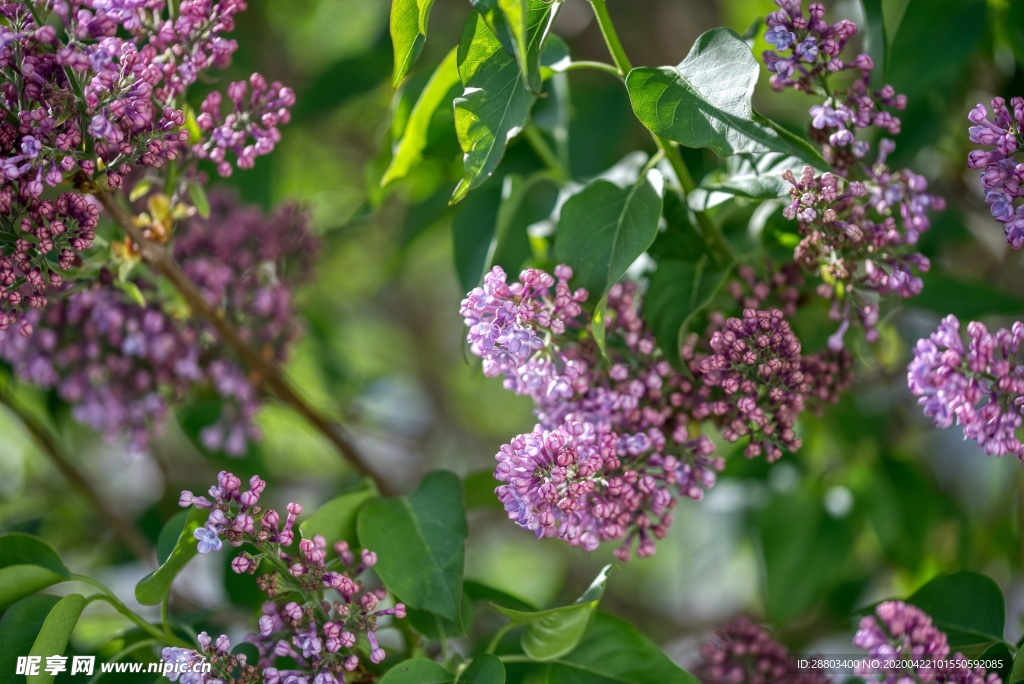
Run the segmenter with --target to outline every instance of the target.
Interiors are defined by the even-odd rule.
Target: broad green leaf
[[[171,585],[178,574],[198,552],[198,541],[194,535],[195,530],[204,525],[209,515],[209,510],[192,507],[188,513],[183,525],[179,519],[173,519],[168,524],[180,528],[176,543],[170,554],[158,569],[148,575],[137,584],[135,590],[136,599],[143,605],[158,605],[170,590]]]
[[[819,500],[798,493],[776,498],[764,509],[757,513],[755,522],[760,538],[765,571],[765,605],[768,618],[775,624],[784,625],[809,609],[824,597],[829,589],[839,583],[845,565],[853,544],[853,534],[848,519],[837,519],[828,514]]]
[[[574,268],[574,283],[589,290],[593,302],[599,301],[622,276],[630,265],[652,244],[657,234],[662,205],[662,179],[658,171],[651,171],[635,184],[624,188],[605,180],[596,180],[568,200],[562,208],[556,232],[555,250],[558,260]]]
[[[380,680],[380,684],[452,684],[454,677],[444,667],[432,660],[424,658],[415,658],[396,664]]]
[[[380,181],[380,186],[384,187],[394,181],[404,177],[418,165],[428,144],[427,136],[433,116],[444,103],[451,101],[453,91],[459,84],[456,49],[453,48],[437,68],[420,94],[407,119],[401,139],[394,151],[392,158]]]
[[[675,67],[635,68],[627,75],[626,84],[635,114],[642,123],[655,134],[689,147],[708,148],[723,157],[743,153],[777,152],[799,157],[816,168],[827,169],[827,164],[809,143],[781,130],[752,110],[751,98],[759,73],[759,66],[749,46],[730,28],[716,28],[702,34],[682,63]]]
[[[591,624],[599,601],[605,589],[608,573],[612,566],[605,566],[585,593],[572,605],[541,611],[526,612],[495,605],[495,609],[514,623],[527,625],[520,642],[525,654],[539,661],[553,660],[570,652],[578,645]]]
[[[452,204],[462,200],[470,190],[476,187],[492,174],[503,156],[508,140],[515,136],[528,123],[530,110],[536,98],[526,85],[514,58],[502,46],[501,42],[477,12],[470,16],[463,31],[458,50],[458,69],[465,91],[454,103],[456,132],[464,154],[465,174],[453,193]],[[544,43],[561,1],[531,0],[527,18],[527,52],[530,60],[539,60]]]
[[[28,655],[41,657],[44,665],[48,656],[62,655],[65,651],[82,611],[87,604],[86,598],[78,594],[71,594],[62,598],[50,609],[30,650]],[[26,677],[26,684],[50,684],[56,676],[41,669],[39,674]]]
[[[158,564],[163,564],[169,558],[177,544],[182,531],[187,523],[191,509],[183,509],[174,514],[163,526],[158,536],[156,547],[157,560]]]
[[[506,680],[504,664],[495,656],[485,653],[476,656],[466,669],[459,674],[455,680],[457,684],[504,684]]]
[[[1009,678],[1005,680],[1005,684],[1024,684],[1024,645],[1017,652]]]
[[[528,58],[527,16],[529,9],[529,0],[470,0],[494,35],[500,42],[504,50],[515,59],[529,89],[536,94],[540,87],[539,72],[539,64],[535,65],[536,82],[532,80]]]
[[[471,629],[473,622],[473,601],[464,588],[462,597],[460,619],[459,621],[453,621],[431,612],[406,606],[407,615],[406,620],[409,625],[419,633],[431,640],[440,641],[445,639],[463,636]]]
[[[323,536],[330,544],[338,540],[355,541],[357,533],[356,525],[359,512],[364,504],[375,496],[372,491],[364,489],[345,494],[327,502],[300,524],[300,531],[303,538],[311,539],[318,534]]]
[[[1001,589],[990,577],[974,572],[960,572],[937,577],[926,584],[906,600],[919,607],[931,617],[935,625],[947,634],[950,648],[954,651],[973,646],[986,645],[1003,640],[1005,625],[1005,603]]]
[[[674,664],[653,642],[624,620],[599,612],[593,625],[583,640],[572,652],[550,664],[547,679],[548,684],[650,684],[656,682],[679,684],[699,684],[698,680]]]
[[[392,85],[395,89],[404,79],[419,56],[426,41],[430,11],[434,0],[393,0],[390,21],[390,28],[394,53],[394,70],[392,80]]]
[[[0,534],[0,610],[16,601],[48,587],[67,580],[71,574],[55,550],[45,540],[32,535],[20,533]]]
[[[698,313],[707,307],[728,278],[731,268],[721,268],[713,265],[705,255],[695,262],[681,259],[662,259],[651,277],[648,291],[645,297],[645,317],[663,353],[670,362],[675,364],[679,362],[680,343],[688,330],[688,325]]]
[[[864,49],[872,58],[876,66],[872,81],[884,78],[887,71],[887,61],[889,53],[888,37],[884,19],[883,0],[862,0],[861,2],[864,12],[866,28],[864,42]]]
[[[0,684],[12,684],[24,682],[24,676],[15,674],[17,658],[29,653],[44,623],[53,607],[60,601],[62,597],[47,595],[38,595],[25,598],[12,605],[3,615],[0,623]]]
[[[411,607],[432,612],[453,621],[460,621],[465,539],[467,534],[461,483],[451,472],[436,471],[427,475],[416,490],[407,497],[391,499],[372,499],[361,508],[357,523],[358,537],[364,547],[371,548],[379,555],[375,570],[387,587],[402,601]]]

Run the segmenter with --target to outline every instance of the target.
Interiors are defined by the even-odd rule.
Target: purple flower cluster
[[[231,562],[234,572],[254,574],[262,563],[271,566],[271,571],[259,577],[258,584],[267,595],[257,629],[244,640],[256,646],[260,656],[257,665],[247,663],[242,656],[231,656],[227,637],[222,636],[214,642],[204,633],[199,637],[200,650],[165,648],[162,655],[166,662],[195,663],[206,659],[212,666],[210,674],[184,674],[180,680],[188,684],[248,684],[258,682],[269,684],[344,684],[348,672],[356,682],[363,679],[362,657],[379,664],[386,656],[376,637],[379,617],[404,618],[405,606],[399,602],[392,608],[378,608],[386,593],[382,590],[369,590],[354,579],[376,563],[376,554],[364,549],[357,557],[344,540],[333,544],[333,557],[329,557],[326,540],[321,536],[298,541],[296,553],[287,549],[294,545],[294,524],[303,507],[290,502],[284,523],[276,510],[259,505],[266,483],[254,475],[245,489],[237,476],[222,471],[206,497],[182,491],[180,506],[210,510],[206,524],[195,531],[200,554],[221,549],[223,539],[236,547],[250,545],[256,554],[245,551]],[[366,647],[359,644],[359,634],[365,637]]]
[[[908,666],[880,671],[876,666],[866,664],[857,670],[856,674],[875,676],[867,681],[891,684],[942,682],[962,684],[1001,684],[1001,678],[995,673],[987,673],[984,668],[970,669],[963,665],[939,668],[913,666],[914,662],[944,661],[967,662],[959,652],[951,656],[946,634],[939,630],[923,610],[900,601],[886,601],[878,605],[873,614],[862,618],[852,644],[867,651],[872,659],[885,662],[906,664]]]
[[[789,684],[828,684],[830,680],[823,671],[813,668],[797,668],[786,647],[772,638],[766,629],[753,623],[747,617],[741,616],[717,630],[712,638],[701,645],[701,661],[695,673],[703,684],[776,684],[783,681]]]
[[[789,170],[783,177],[791,184],[791,202],[783,211],[785,218],[797,221],[802,239],[795,250],[794,259],[807,270],[821,275],[820,295],[833,301],[831,315],[840,327],[829,343],[834,352],[843,347],[843,338],[851,323],[862,325],[870,342],[878,338],[875,326],[879,317],[878,298],[893,295],[906,298],[918,295],[923,285],[919,275],[930,268],[927,258],[913,250],[921,234],[931,227],[928,211],[945,209],[944,199],[929,194],[926,178],[908,169],[892,170],[886,163],[895,146],[891,139],[881,138],[876,158],[869,163],[870,143],[857,139],[856,130],[873,127],[888,135],[899,134],[901,121],[893,112],[906,108],[906,97],[895,92],[891,85],[872,92],[869,86],[874,65],[869,55],[861,54],[848,64],[838,57],[851,36],[856,33],[857,25],[845,20],[830,26],[824,20],[824,5],[812,2],[805,17],[800,0],[775,0],[781,9],[768,15],[766,39],[778,49],[764,52],[764,62],[773,73],[772,84],[777,90],[787,86],[826,97],[825,101],[810,108],[812,139],[819,143],[832,170],[818,176],[807,166],[798,180]],[[859,77],[839,91],[826,82],[832,73],[850,68],[859,70]]]
[[[47,291],[58,290],[64,281],[60,273],[68,270],[79,261],[79,255],[92,245],[99,214],[99,206],[91,198],[71,192],[66,192],[51,200],[28,199],[19,220],[0,207],[0,335],[18,322],[21,335],[30,336],[33,327],[24,315],[25,308],[39,310],[47,305]]]
[[[62,282],[59,273],[79,264],[79,254],[91,246],[98,213],[96,201],[76,191],[63,193],[55,202],[39,200],[45,188],[68,183],[80,188],[90,183],[117,189],[134,167],[160,167],[172,159],[212,159],[223,176],[231,172],[225,153],[233,152],[240,168],[250,168],[257,156],[270,152],[280,137],[278,126],[287,122],[295,94],[278,83],[269,84],[258,74],[227,89],[236,111],[221,119],[218,93],[209,95],[197,120],[196,138],[190,141],[185,93],[206,71],[226,67],[238,44],[222,35],[234,30],[235,16],[246,8],[244,0],[186,0],[172,4],[155,0],[55,0],[20,2],[0,1],[0,102],[8,116],[0,124],[0,332],[22,318],[23,305],[39,309],[46,303],[45,290]]]
[[[947,428],[955,422],[963,428],[965,438],[975,441],[990,455],[1015,454],[1024,462],[1024,447],[1016,434],[1021,425],[1024,402],[1024,367],[1017,354],[1024,336],[1024,324],[1017,321],[1010,330],[1000,329],[992,334],[982,323],[972,322],[967,326],[969,341],[966,346],[961,337],[959,320],[951,315],[945,318],[933,334],[917,342],[914,358],[908,368],[908,384],[912,393],[918,396],[925,413],[938,427]]]
[[[12,364],[21,380],[56,390],[72,406],[75,419],[106,435],[126,436],[133,451],[144,451],[166,421],[171,403],[208,390],[220,397],[223,409],[217,422],[203,429],[201,436],[205,446],[235,455],[244,453],[247,443],[261,436],[253,421],[262,402],[241,367],[214,344],[213,332],[201,321],[172,315],[158,293],[140,279],[137,284],[147,302],[139,304],[115,285],[112,274],[104,272],[95,286],[66,294],[44,311],[30,311],[25,322],[36,328],[32,337],[0,332],[0,357]],[[209,300],[218,304],[246,340],[275,360],[283,360],[299,330],[294,318],[290,290],[301,278],[315,248],[301,213],[287,207],[269,218],[257,210],[237,206],[232,198],[215,194],[211,200],[212,212],[209,219],[194,218],[184,223],[176,249],[189,255],[185,268]]]
[[[967,115],[972,125],[969,130],[970,141],[989,149],[977,149],[970,152],[968,158],[968,167],[980,170],[980,181],[993,217],[1004,225],[1006,240],[1013,249],[1020,249],[1024,244],[1024,205],[1017,202],[1020,198],[1024,198],[1024,163],[1018,163],[1017,156],[1024,139],[1024,98],[1015,97],[1010,100],[1011,112],[1003,98],[997,97],[992,100],[992,120],[983,104],[979,104]]]
[[[539,422],[530,433],[519,435],[497,452],[496,492],[512,520],[541,537],[555,537],[590,551],[603,542],[621,540],[615,555],[627,561],[635,544],[638,556],[654,554],[656,541],[667,534],[677,496],[700,500],[724,465],[709,437],[700,435],[701,422],[718,427],[727,441],[747,440],[746,455],[775,458],[800,446],[793,426],[809,397],[831,400],[848,377],[849,365],[838,356],[802,358],[800,344],[779,310],[744,310],[742,318],[720,319],[704,339],[694,336],[682,349],[683,371],[676,370],[665,358],[641,317],[636,283],[619,283],[608,292],[605,319],[597,324],[581,305],[588,293],[568,287],[573,270],[563,265],[555,270],[557,278],[533,269],[524,271],[518,283],[508,284],[506,274],[496,266],[462,304],[471,352],[484,359],[484,375],[504,377],[505,388],[533,399]],[[748,296],[738,284],[736,295],[758,304],[771,293],[769,285],[753,282]],[[605,352],[586,330],[604,325]],[[781,299],[794,307],[793,291],[787,290]]]

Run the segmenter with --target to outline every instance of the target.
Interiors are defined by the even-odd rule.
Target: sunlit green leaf
[[[41,538],[21,533],[0,534],[0,610],[16,601],[48,587],[67,580],[71,574],[55,550]]]
[[[396,88],[402,82],[421,53],[426,40],[430,11],[434,0],[392,0],[390,27],[394,52],[394,70],[391,85]]]
[[[40,656],[44,664],[48,656],[60,655],[64,653],[81,614],[88,602],[82,595],[71,594],[62,598],[50,609],[28,654],[30,656]],[[50,684],[56,676],[47,672],[41,667],[39,674],[26,677],[26,684]]]

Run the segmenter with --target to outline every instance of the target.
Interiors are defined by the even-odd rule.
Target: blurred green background
[[[905,385],[909,347],[946,313],[1001,322],[1021,317],[1020,258],[1007,252],[999,226],[991,221],[964,161],[968,150],[966,112],[977,102],[1023,92],[1024,3],[995,0],[918,0],[878,3],[890,29],[889,81],[911,97],[896,157],[925,175],[950,204],[922,245],[934,265],[922,296],[885,320],[878,345],[859,349],[857,385],[838,406],[802,422],[805,447],[772,467],[734,455],[719,483],[703,502],[681,502],[671,532],[653,559],[635,561],[613,574],[604,608],[629,619],[685,662],[698,639],[739,611],[768,620],[798,647],[831,635],[848,644],[854,609],[887,596],[905,595],[936,574],[965,568],[989,573],[1005,588],[1013,640],[1021,634],[1024,593],[1020,572],[1024,558],[1024,475],[1015,460],[986,458],[953,431],[937,432],[921,415]],[[494,221],[501,180],[494,178],[456,209],[446,203],[462,167],[449,108],[434,117],[424,167],[385,193],[377,184],[390,155],[392,119],[404,117],[435,66],[454,43],[471,8],[465,0],[436,0],[425,53],[400,93],[392,92],[388,5],[384,0],[251,1],[236,30],[240,48],[224,82],[258,71],[294,86],[298,102],[277,151],[227,181],[248,201],[268,207],[290,200],[309,206],[323,245],[314,281],[298,294],[307,331],[286,369],[313,403],[344,418],[380,471],[391,473],[401,490],[410,490],[429,469],[446,468],[467,476],[467,495],[472,508],[467,574],[542,605],[573,599],[612,556],[610,547],[588,555],[551,540],[539,542],[507,520],[491,493],[493,455],[501,444],[532,427],[529,399],[513,396],[466,358],[458,306],[465,290],[453,267],[452,230],[472,231]],[[149,458],[131,459],[74,422],[56,397],[19,387],[19,397],[59,432],[75,462],[151,541],[175,510],[180,489],[204,490],[221,468],[267,478],[274,502],[301,501],[308,511],[355,483],[331,448],[288,409],[269,405],[259,417],[267,438],[240,460],[199,451],[195,437],[201,416],[217,408],[199,401],[183,407]],[[16,418],[0,410],[0,519],[3,529],[36,532],[54,543],[73,568],[92,572],[130,597],[132,584],[148,570],[131,558],[105,523],[48,464]],[[609,6],[634,65],[679,63],[698,34],[723,23],[741,32],[774,7],[769,0],[610,0]],[[651,148],[619,81],[587,71],[570,76],[570,171],[582,180],[615,164],[630,150]],[[241,631],[260,599],[250,581],[224,573],[229,555],[202,558],[178,583],[176,606],[202,615],[214,629]],[[601,37],[584,0],[568,0],[555,27],[577,59],[608,60]],[[773,94],[764,75],[756,97],[760,112],[802,130],[811,101],[795,93]],[[102,643],[122,622],[114,616],[91,613],[80,637]],[[542,166],[526,143],[513,140],[502,169],[522,171]],[[827,17],[860,20],[865,12],[859,2],[834,2]],[[686,158],[699,178],[713,167],[713,157],[687,149]],[[551,97],[538,105],[537,120],[554,119]],[[536,198],[538,218],[552,197]]]

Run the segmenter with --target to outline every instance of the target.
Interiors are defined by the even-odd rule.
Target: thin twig
[[[81,496],[104,517],[106,523],[132,553],[140,560],[150,565],[154,565],[154,555],[152,546],[147,539],[114,508],[64,452],[57,439],[45,425],[19,404],[6,388],[0,388],[0,403],[6,406],[22,423],[39,447],[42,452]]]
[[[157,273],[165,278],[182,296],[191,309],[209,323],[221,338],[241,359],[250,371],[250,380],[254,386],[266,388],[281,401],[293,408],[331,442],[343,457],[356,471],[372,480],[381,494],[392,494],[393,490],[386,480],[372,470],[347,431],[340,425],[322,414],[302,397],[275,363],[267,359],[245,342],[219,309],[208,301],[163,245],[147,238],[128,212],[110,192],[95,191],[95,195],[113,219],[135,244],[142,259]]]

